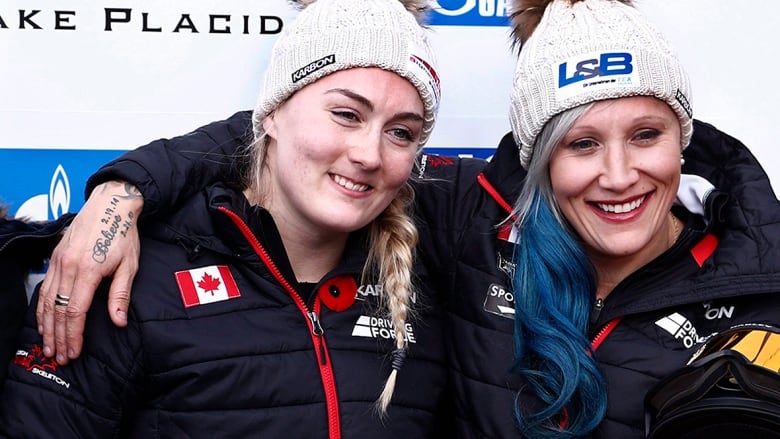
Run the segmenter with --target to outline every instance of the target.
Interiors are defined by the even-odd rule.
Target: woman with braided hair
[[[323,0],[301,2],[301,10],[293,26],[276,41],[252,122],[253,134],[242,160],[247,175],[239,185],[217,182],[184,201],[176,211],[142,224],[140,256],[126,328],[113,326],[100,288],[86,325],[85,346],[78,360],[62,366],[45,356],[32,314],[28,317],[0,409],[0,431],[12,437],[330,437],[436,437],[445,379],[440,318],[427,285],[425,270],[413,257],[418,233],[409,213],[413,195],[408,182],[413,165],[434,124],[440,94],[434,59],[421,23],[422,2],[390,0]],[[123,206],[138,193],[132,190],[112,194],[113,203],[103,219],[108,231],[93,249],[94,260],[103,260],[112,243],[135,227],[136,217]],[[58,294],[54,305],[64,310],[71,306],[69,294]]]

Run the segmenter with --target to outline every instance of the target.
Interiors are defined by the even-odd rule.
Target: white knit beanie
[[[253,117],[256,137],[261,132],[263,119],[299,89],[331,73],[355,67],[377,67],[396,73],[410,81],[417,89],[424,105],[424,122],[420,140],[420,147],[427,141],[434,125],[441,92],[432,49],[429,44],[425,30],[417,20],[418,16],[412,10],[420,12],[422,2],[395,0],[309,0],[292,2],[302,8],[294,23],[280,35],[274,45],[270,61],[265,74],[263,87]]]
[[[672,48],[654,26],[632,6],[613,0],[553,0],[546,8],[538,25],[531,35],[521,46],[515,72],[511,97],[510,121],[515,140],[520,148],[521,165],[527,169],[533,154],[533,144],[547,122],[561,112],[590,102],[630,96],[654,96],[670,105],[679,118],[681,129],[681,143],[684,148],[689,144],[693,128],[692,122],[691,93],[689,79]]]

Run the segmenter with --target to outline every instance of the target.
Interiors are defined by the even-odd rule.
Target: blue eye
[[[356,113],[349,111],[332,111],[331,113],[336,116],[345,119],[352,121],[354,121],[358,119],[358,117]]]
[[[392,134],[396,137],[410,142],[414,140],[414,137],[411,131],[406,129],[400,128],[394,128],[390,130]]]
[[[569,143],[568,146],[570,149],[581,150],[592,148],[597,145],[596,144],[593,140],[589,139],[581,139],[583,140],[579,140]]]
[[[639,140],[651,140],[657,138],[660,134],[659,130],[653,129],[647,129],[639,132],[635,137]]]

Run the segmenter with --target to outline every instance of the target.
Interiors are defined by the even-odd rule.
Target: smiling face
[[[279,225],[308,233],[348,233],[366,226],[386,208],[409,177],[418,149],[419,140],[423,125],[423,104],[415,87],[399,75],[377,68],[353,68],[328,75],[300,89],[263,121],[263,128],[268,138],[263,184],[266,194],[264,203]]]
[[[551,157],[549,168],[553,194],[562,213],[582,240],[592,260],[614,259],[635,261],[631,265],[643,265],[666,250],[670,244],[670,208],[675,199],[680,179],[680,125],[677,117],[667,104],[652,97],[640,96],[597,102],[579,118],[555,149]]]

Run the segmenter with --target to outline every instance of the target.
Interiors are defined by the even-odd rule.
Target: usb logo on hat
[[[568,76],[568,60],[559,65],[559,78],[558,83],[559,87],[564,87],[568,85],[598,76],[607,76],[629,74],[633,72],[632,55],[626,52],[610,52],[599,54],[598,58],[590,58],[577,62],[575,69],[571,77]]]
[[[594,88],[604,87],[609,88],[625,86],[630,86],[634,87],[639,85],[639,79],[634,63],[635,56],[631,52],[625,51],[618,52],[591,52],[567,59],[558,65],[557,74],[557,87],[556,92],[559,100],[564,100],[582,93],[586,90],[590,91]],[[574,87],[575,83],[580,86]]]

